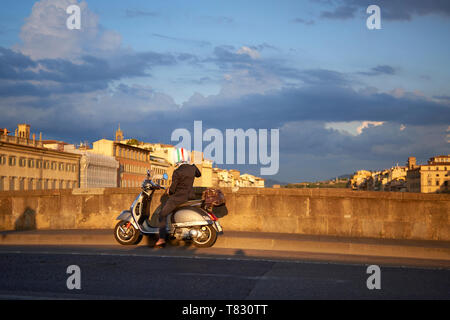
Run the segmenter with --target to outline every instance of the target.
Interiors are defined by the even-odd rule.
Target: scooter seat
[[[176,209],[183,207],[190,206],[201,206],[203,200],[199,199],[197,200],[190,200],[183,203],[177,206]]]

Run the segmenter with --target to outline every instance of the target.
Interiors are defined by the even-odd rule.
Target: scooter
[[[184,203],[176,208],[167,218],[167,231],[170,243],[176,243],[181,240],[186,241],[190,241],[197,247],[212,247],[216,241],[219,234],[223,234],[223,230],[216,216],[205,208],[202,200],[192,200]],[[122,211],[116,220],[119,220],[114,229],[115,238],[121,245],[137,245],[142,239],[144,235],[149,236],[155,236],[159,235],[158,221],[157,216],[161,208],[161,206],[156,210],[151,219],[149,211],[155,190],[166,189],[155,182],[151,179],[150,171],[147,171],[147,176],[142,184],[140,194],[136,197],[129,210]],[[162,179],[167,180],[168,176],[165,172]]]

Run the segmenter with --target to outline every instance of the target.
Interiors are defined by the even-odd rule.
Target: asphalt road
[[[343,259],[321,258],[272,252],[242,252],[213,248],[198,250],[179,248],[153,249],[147,247],[83,246],[0,246],[0,299],[160,299],[219,300],[341,299],[450,299],[450,268],[411,266],[396,266],[394,261],[379,261],[381,289],[368,290],[366,282],[371,275],[367,273],[368,264],[361,262],[348,262]],[[67,268],[72,265],[79,266],[81,289],[68,290],[66,282],[71,275],[67,273]]]

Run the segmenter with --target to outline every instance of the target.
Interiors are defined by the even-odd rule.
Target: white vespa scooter
[[[216,241],[218,234],[222,234],[223,230],[216,216],[204,208],[202,200],[192,200],[185,203],[176,208],[167,218],[167,230],[170,243],[182,240],[192,241],[196,247],[212,247]],[[114,232],[115,238],[121,245],[137,245],[142,239],[143,235],[151,236],[155,236],[159,235],[159,231],[157,215],[161,209],[159,207],[150,220],[149,208],[155,191],[165,188],[153,182],[150,176],[150,171],[147,171],[147,177],[142,184],[141,191],[132,204],[130,210],[122,211],[116,220],[119,220],[115,227]],[[165,173],[162,177],[166,181],[169,177]]]

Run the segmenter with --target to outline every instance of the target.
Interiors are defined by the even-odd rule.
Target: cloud
[[[323,18],[332,19],[340,19],[342,20],[349,19],[353,18],[357,9],[356,7],[352,6],[340,6],[331,11],[323,11],[320,16]]]
[[[361,125],[357,128],[357,132],[359,135],[362,134],[363,130],[372,126],[377,127],[377,126],[381,126],[386,122],[380,121],[363,121]]]
[[[297,72],[297,78],[302,80],[305,84],[317,86],[319,85],[330,86],[344,86],[351,83],[349,76],[337,71],[322,69],[312,69],[308,70],[302,70]]]
[[[198,93],[193,95],[189,101],[180,106],[175,103],[171,97],[148,86],[117,84],[93,91],[64,93],[50,90],[48,95],[35,95],[32,100],[23,95],[14,98],[2,97],[0,101],[4,126],[14,127],[18,122],[30,122],[36,130],[44,132],[46,137],[67,140],[93,140],[111,138],[119,120],[127,136],[147,141],[157,141],[170,143],[170,133],[177,128],[192,129],[194,120],[202,120],[205,128],[217,128],[223,131],[228,128],[280,128],[281,174],[290,179],[333,173],[328,168],[324,171],[317,167],[315,173],[308,173],[296,168],[294,162],[309,161],[326,165],[325,159],[334,163],[342,163],[342,167],[332,167],[342,173],[362,165],[383,165],[394,159],[401,160],[410,155],[425,157],[448,151],[448,125],[450,118],[449,106],[406,92],[397,97],[390,94],[366,91],[357,91],[348,87],[329,85],[311,85],[284,88],[277,78],[255,77],[249,72],[234,70],[218,95],[205,96]],[[326,123],[334,121],[348,122],[355,121],[368,121],[360,127],[360,135],[352,135],[326,127]],[[18,55],[16,65],[34,65]],[[309,171],[313,170],[315,164],[310,164]],[[319,72],[319,76],[327,77],[328,73],[323,74]],[[256,93],[255,88],[266,88]]]
[[[107,55],[120,49],[122,40],[121,36],[116,32],[102,28],[98,22],[98,16],[89,10],[86,1],[79,3],[75,0],[42,0],[34,3],[31,14],[25,21],[25,24],[21,27],[20,38],[23,42],[14,48],[19,50],[33,59],[55,59],[60,58],[73,60],[82,55]],[[66,12],[67,7],[73,4],[78,4],[81,10],[81,30],[69,30],[66,25],[66,21],[69,16]]]
[[[246,46],[242,46],[237,52],[237,54],[243,55],[247,55],[251,57],[253,59],[259,59],[260,57],[260,55],[258,51],[254,49],[252,49]]]
[[[450,2],[446,0],[430,0],[426,1],[420,0],[410,0],[406,1],[402,0],[347,0],[323,1],[313,0],[324,5],[335,7],[331,10],[325,10],[321,12],[321,17],[331,19],[340,19],[342,20],[354,18],[358,11],[362,15],[366,15],[366,10],[369,5],[378,5],[381,9],[381,13],[382,19],[390,20],[405,21],[412,20],[414,16],[421,16],[433,14],[439,15],[446,18],[450,17]]]
[[[436,154],[448,152],[449,146],[446,137],[445,126],[409,126],[400,131],[398,124],[386,122],[381,126],[372,126],[364,129],[360,135],[349,135],[333,129],[326,129],[321,121],[296,121],[287,123],[280,128],[280,151],[284,158],[295,159],[304,166],[301,160],[310,157],[314,157],[325,163],[324,170],[335,161],[338,161],[342,171],[337,171],[343,173],[350,173],[358,169],[380,169],[390,167],[397,162],[404,163],[410,155],[424,160]],[[289,169],[281,164],[280,168]],[[295,170],[295,166],[291,165],[290,169]]]
[[[259,52],[247,46],[242,47],[238,49],[232,46],[223,45],[214,48],[213,56],[204,60],[205,63],[214,63],[227,74],[237,73],[246,74],[246,79],[253,77],[255,82],[261,82],[262,78],[266,77],[277,78],[278,83],[285,85],[289,82],[295,85],[302,84],[307,85],[346,86],[356,82],[351,75],[332,70],[322,69],[307,69],[301,70],[294,67],[290,66],[288,61],[281,59],[262,58]],[[274,89],[281,88],[278,84]],[[255,92],[262,92],[258,88]]]
[[[248,47],[254,50],[261,51],[268,49],[276,51],[280,51],[280,49],[275,46],[264,42],[264,43],[256,45],[248,45]]]
[[[392,67],[388,65],[379,65],[377,66],[372,68],[371,71],[365,72],[359,72],[358,74],[369,76],[388,75],[394,75],[396,72],[396,70]]]
[[[205,62],[214,62],[221,67],[225,67],[226,64],[231,64],[235,66],[245,64],[247,65],[252,63],[252,59],[250,55],[246,54],[240,54],[236,52],[233,46],[222,45],[224,46],[219,46],[215,47],[213,53],[213,57],[205,60]]]
[[[66,59],[45,59],[35,60],[19,52],[0,47],[0,78],[4,90],[0,90],[0,95],[14,96],[19,95],[36,95],[40,96],[55,93],[85,92],[106,89],[112,81],[128,78],[145,77],[151,76],[149,70],[155,66],[177,65],[177,59],[173,55],[153,52],[130,53],[107,59],[91,56],[81,56],[76,63]]]
[[[433,96],[434,99],[440,100],[444,102],[450,103],[450,96],[446,95],[442,95],[438,96]]]
[[[24,79],[34,79],[36,74],[31,70],[37,66],[36,62],[27,56],[20,53],[6,48],[0,47],[0,79],[9,79],[13,80]]]

